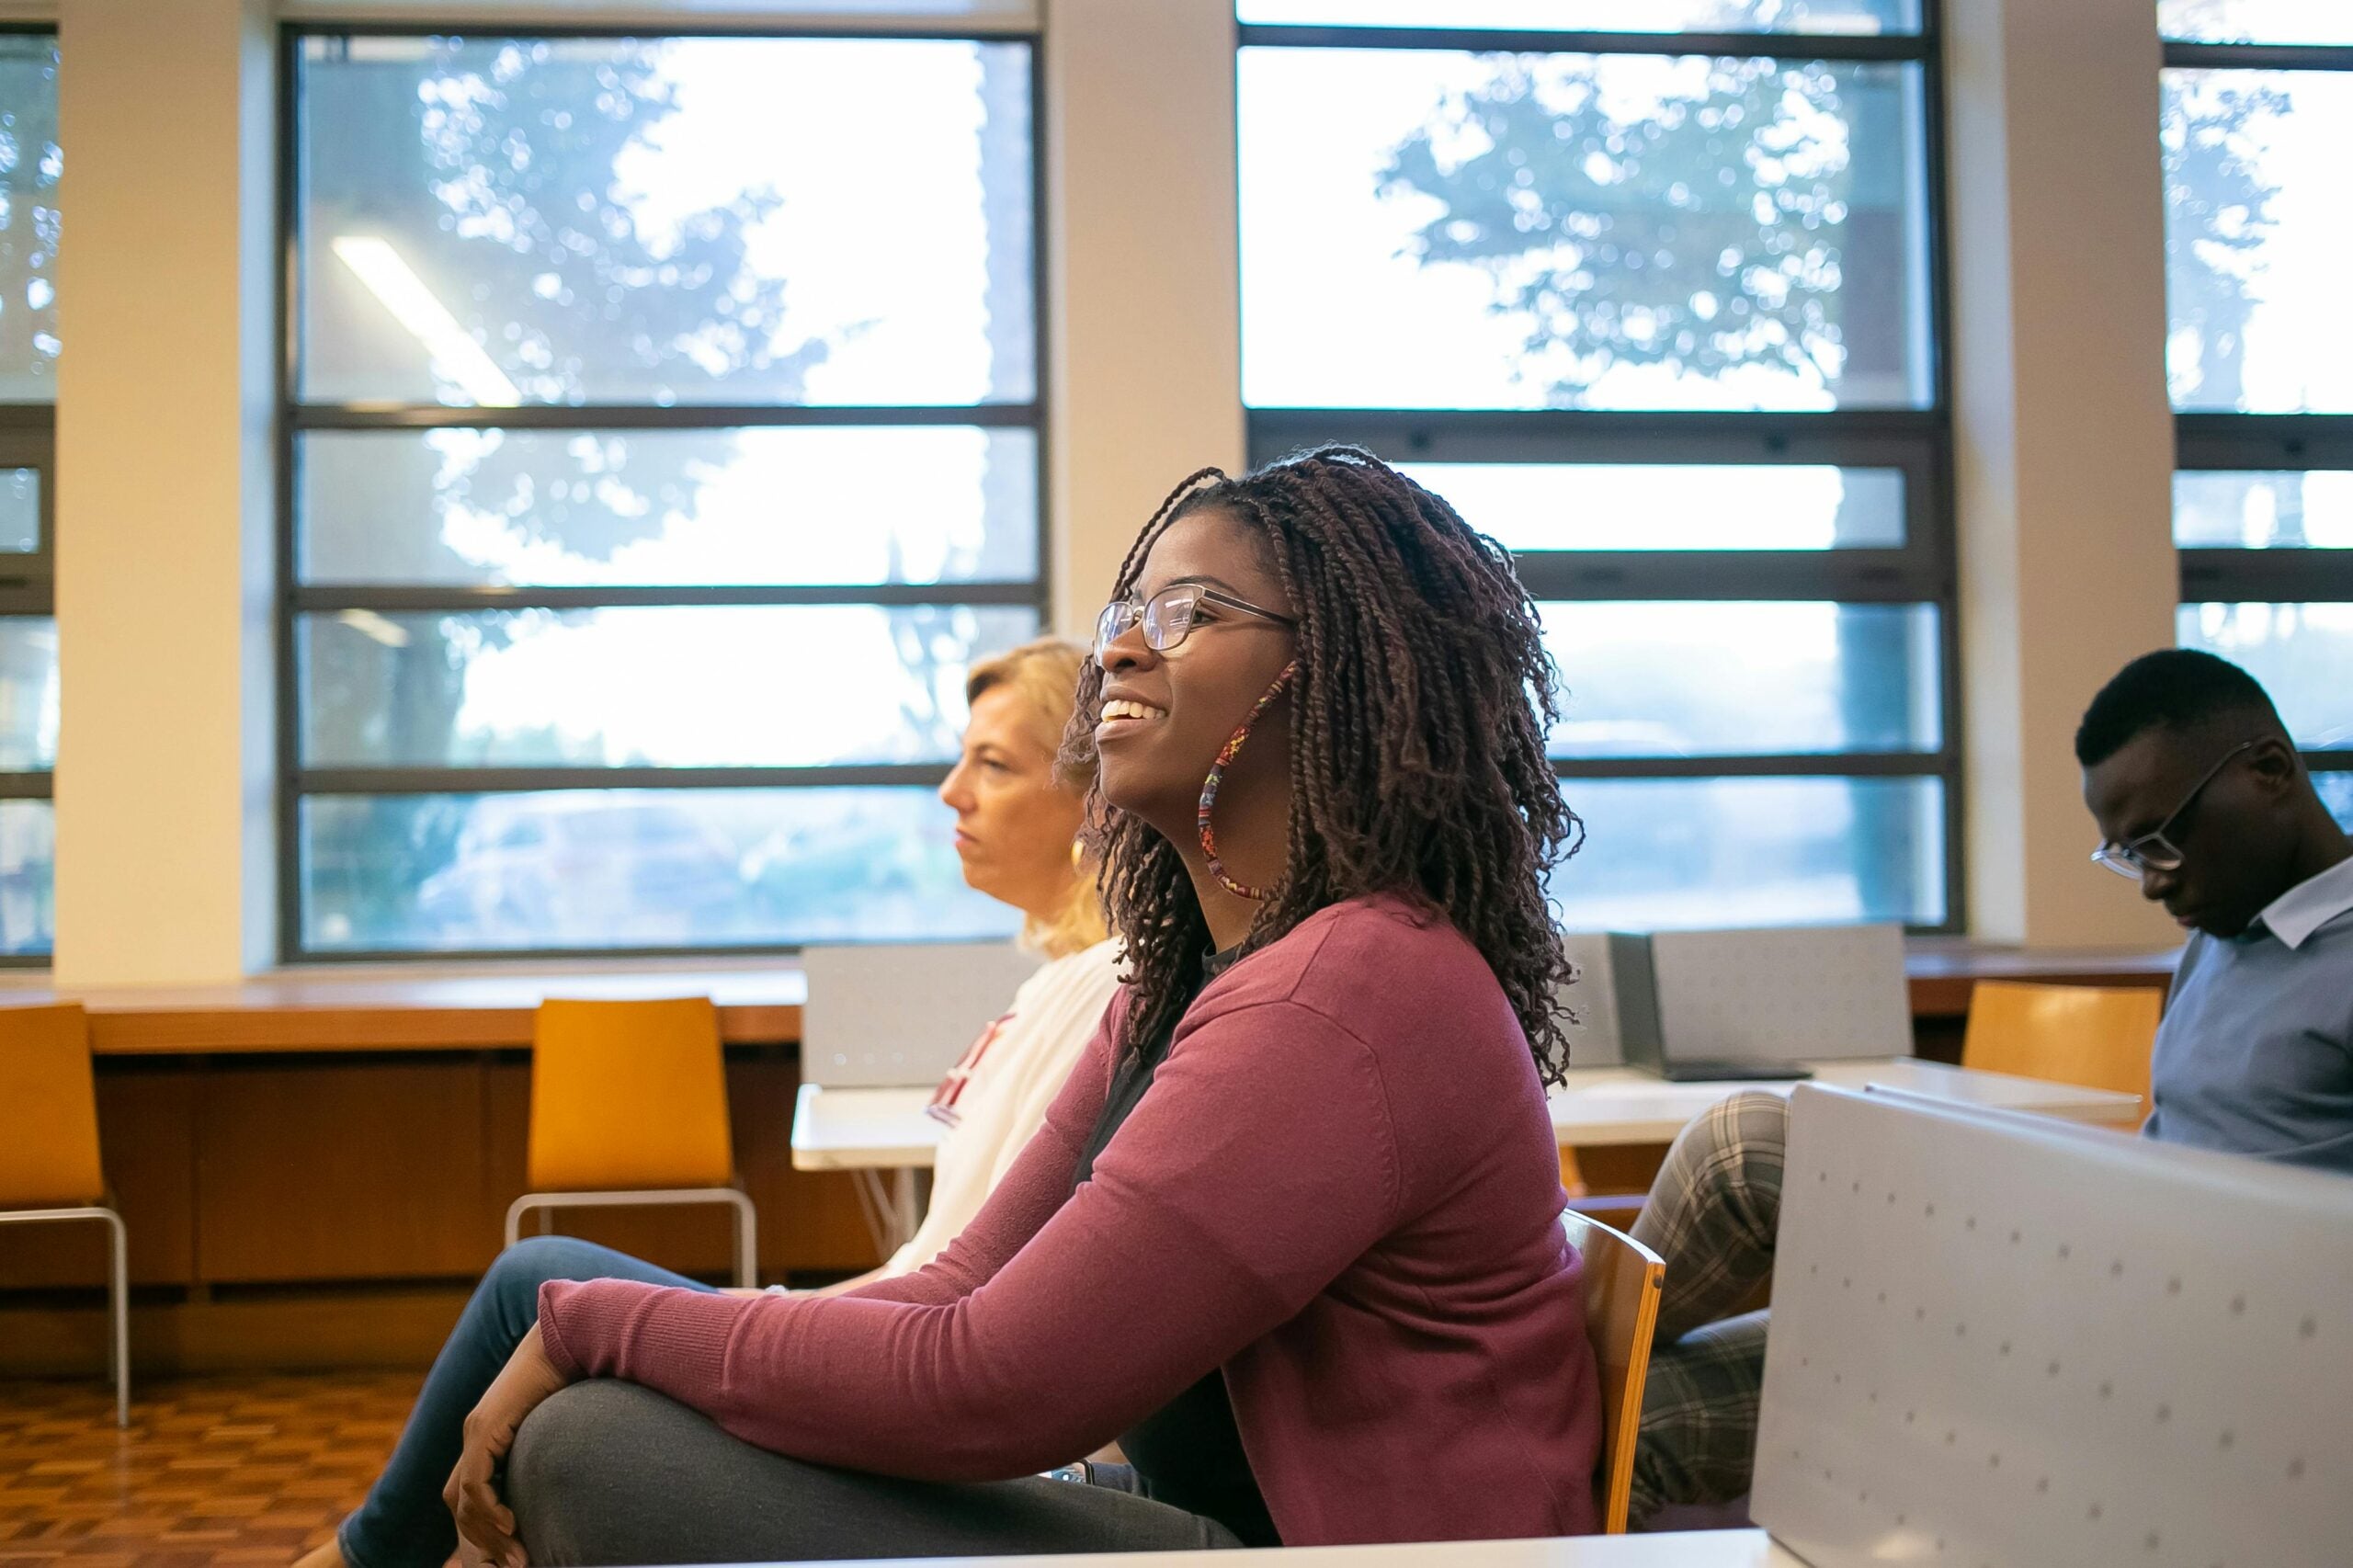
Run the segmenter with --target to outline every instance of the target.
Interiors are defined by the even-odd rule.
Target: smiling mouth
[[[1103,703],[1099,712],[1098,732],[1124,724],[1166,719],[1167,710],[1128,699],[1112,699]]]

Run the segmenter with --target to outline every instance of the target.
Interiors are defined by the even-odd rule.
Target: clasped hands
[[[443,1497],[455,1520],[460,1540],[459,1553],[463,1568],[527,1568],[525,1549],[516,1536],[514,1513],[500,1500],[494,1480],[497,1464],[509,1453],[522,1422],[538,1405],[567,1385],[569,1380],[548,1358],[536,1324],[526,1335],[463,1424],[462,1453],[444,1489]]]

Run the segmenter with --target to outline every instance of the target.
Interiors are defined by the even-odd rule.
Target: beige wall
[[[1233,26],[1229,0],[1047,0],[1046,75],[1049,326],[1051,568],[1056,622],[1067,634],[1085,635],[1131,540],[1161,500],[1190,472],[1211,464],[1238,472],[1245,457],[1240,395],[1234,193]]]
[[[59,978],[76,985],[216,981],[267,963],[274,949],[271,806],[272,258],[267,25],[263,0],[63,0],[63,133],[74,155],[70,243],[62,255],[58,516],[63,715],[58,781]],[[2142,944],[2166,936],[2119,885],[2083,865],[2092,834],[2077,800],[2067,737],[2085,698],[2126,656],[2170,641],[2175,565],[2167,531],[2170,436],[2162,370],[2164,316],[2154,21],[2145,0],[1952,0],[1954,267],[1972,923],[1982,936],[2041,944]],[[1049,563],[1057,625],[1083,633],[1137,528],[1173,483],[1198,466],[1241,467],[1231,0],[1044,0]],[[443,14],[563,16],[550,0],[445,1]],[[713,17],[707,0],[648,0],[620,14]],[[358,19],[361,0],[304,0],[302,14]],[[984,21],[1014,21],[1012,0],[990,0]]]
[[[2178,574],[2169,522],[2173,437],[2163,359],[2166,321],[2157,115],[2160,52],[2154,8],[2143,0],[1957,0],[1949,6],[1950,220],[1970,887],[1969,929],[1984,939],[2047,946],[2160,943],[2174,934],[2165,921],[2085,861],[2097,837],[2082,805],[2071,735],[2089,696],[2131,656],[2171,643]]]
[[[269,704],[271,251],[268,40],[259,0],[64,0],[61,17],[61,143],[72,150],[71,237],[60,249],[57,456],[58,609],[63,710],[56,780],[58,980],[70,984],[222,981],[270,958]]]

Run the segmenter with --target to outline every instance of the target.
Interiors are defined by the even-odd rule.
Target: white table
[[[1285,1568],[1808,1568],[1802,1560],[1773,1542],[1762,1529],[1740,1529],[1668,1534],[1578,1537],[1531,1540],[1281,1549],[1256,1551],[1246,1560],[1253,1563],[1280,1563]],[[1049,1557],[1017,1556],[919,1560],[926,1563],[961,1568],[1134,1568],[1139,1560],[1131,1554],[1089,1554]],[[1225,1551],[1154,1553],[1149,1562],[1170,1568],[1233,1568],[1233,1555]]]
[[[944,1127],[925,1114],[930,1088],[829,1088],[803,1083],[799,1091],[790,1141],[795,1169],[850,1171],[856,1175],[870,1227],[887,1255],[912,1235],[920,1219],[915,1173],[931,1167]],[[1563,1147],[1665,1143],[1715,1101],[1743,1087],[1788,1094],[1789,1080],[1674,1084],[1632,1068],[1576,1068],[1549,1099],[1557,1141]],[[1973,1105],[2026,1111],[2130,1130],[2143,1116],[2139,1096],[1959,1068],[1910,1057],[1809,1062],[1817,1082],[1860,1089],[1873,1083]]]
[[[1557,1140],[1563,1147],[1663,1143],[1670,1141],[1707,1107],[1736,1090],[1755,1088],[1786,1096],[1794,1085],[1790,1081],[1741,1081],[1676,1084],[1634,1068],[1571,1068],[1566,1085],[1549,1096]],[[2032,1112],[2130,1130],[2142,1117],[2140,1096],[1954,1067],[1910,1056],[1885,1059],[1808,1062],[1814,1082],[1859,1089],[1873,1084],[1984,1107]]]
[[[869,1226],[886,1258],[913,1235],[921,1219],[915,1173],[931,1167],[945,1127],[924,1111],[935,1090],[930,1087],[827,1087],[805,1083],[799,1086],[791,1133],[792,1165],[797,1170],[852,1172]]]

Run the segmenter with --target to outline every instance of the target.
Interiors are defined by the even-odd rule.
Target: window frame
[[[2188,412],[2173,410],[2176,442],[2174,472],[2283,472],[2353,469],[2353,414]],[[2353,604],[2353,550],[2239,548],[2178,548],[2178,603]],[[2161,73],[2176,70],[2306,71],[2353,74],[2353,45],[2189,42],[2166,39],[2163,43]],[[2300,748],[2300,754],[2312,773],[2353,773],[2353,745],[2333,748]]]
[[[55,460],[56,401],[53,388],[46,402],[0,402],[0,469],[28,469],[36,472],[39,489],[37,548],[29,553],[0,553],[0,618],[55,619]],[[54,801],[54,769],[0,770],[0,801]],[[54,950],[0,953],[0,970],[38,970],[51,967]],[[42,38],[56,45],[60,29],[52,23],[0,23],[0,36]]]
[[[661,607],[869,606],[1034,608],[1042,636],[1051,627],[1051,370],[1046,255],[1046,108],[1042,28],[766,26],[748,17],[658,27],[534,23],[462,28],[449,18],[406,22],[283,21],[278,28],[275,214],[280,269],[276,362],[275,687],[278,961],[290,965],[782,955],[800,951],[798,942],[569,947],[310,949],[304,942],[302,802],[313,798],[623,790],[685,790],[940,785],[954,764],[697,767],[563,765],[476,767],[448,766],[313,767],[304,762],[301,631],[304,617],[351,608],[382,613]],[[305,402],[299,396],[301,340],[301,48],[310,40],[462,36],[525,40],[862,40],[1020,44],[1028,49],[1033,386],[1029,400],[969,404],[539,403],[490,407],[381,401]],[[488,428],[567,432],[943,426],[1031,431],[1036,469],[1036,557],[1032,577],[923,585],[604,586],[522,587],[369,584],[303,585],[299,574],[300,444],[311,432]]]
[[[1909,63],[1920,67],[1929,402],[1925,408],[1777,412],[1368,410],[1245,407],[1249,459],[1256,465],[1315,441],[1351,440],[1400,462],[1655,463],[1848,466],[1899,469],[1904,480],[1905,543],[1896,550],[1520,551],[1514,556],[1522,582],[1535,600],[1722,600],[1927,604],[1938,611],[1939,746],[1934,751],[1553,758],[1555,775],[1562,779],[1792,778],[1935,778],[1942,784],[1943,920],[1906,925],[1910,932],[1956,934],[1964,930],[1967,892],[1961,685],[1951,412],[1950,294],[1942,0],[1923,0],[1916,33],[1869,35],[1749,32],[1621,33],[1596,31],[1236,24],[1237,50],[1275,47],[1635,55],[1708,55],[1855,63]]]

